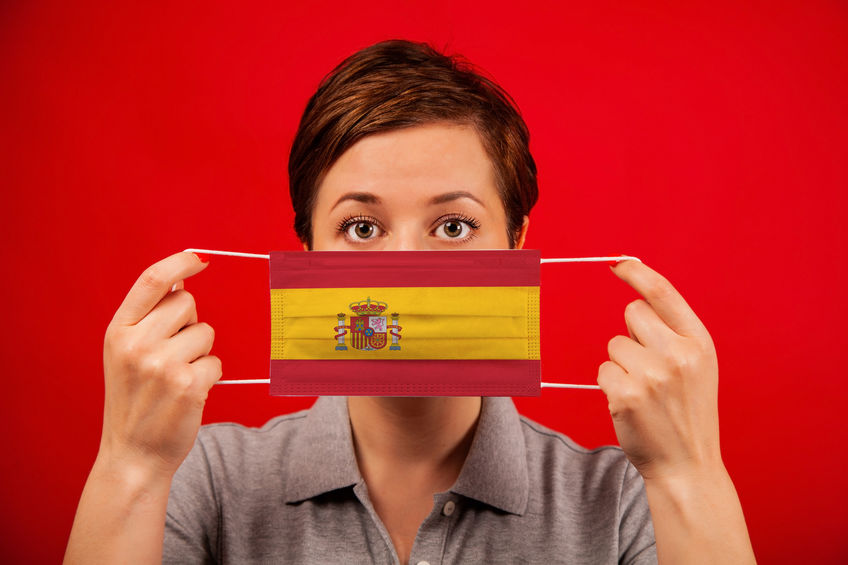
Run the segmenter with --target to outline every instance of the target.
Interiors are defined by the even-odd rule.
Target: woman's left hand
[[[624,317],[630,336],[617,335],[607,344],[610,358],[599,367],[598,382],[607,397],[616,433],[621,447],[646,481],[694,477],[706,472],[723,470],[719,442],[717,399],[718,368],[714,344],[704,325],[669,281],[647,266],[635,260],[625,260],[612,267],[613,272],[644,297],[627,304]]]

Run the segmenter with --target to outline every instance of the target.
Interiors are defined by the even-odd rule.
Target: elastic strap
[[[541,388],[579,389],[587,389],[600,390],[599,385],[588,385],[559,383],[551,383],[541,382]],[[232,384],[270,384],[270,379],[249,379],[233,380],[230,379],[226,380],[219,380],[215,385]]]
[[[639,258],[632,256],[622,255],[618,256],[592,257],[570,258],[540,258],[540,264],[555,263],[572,263],[595,262],[619,262],[625,260],[633,260],[641,262]],[[270,260],[270,254],[265,254],[249,253],[203,249],[189,248],[183,252],[203,253],[201,254],[228,256],[247,258],[252,258]]]

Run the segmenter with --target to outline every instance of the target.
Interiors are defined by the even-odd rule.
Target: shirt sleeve
[[[643,478],[628,460],[623,477],[619,507],[620,524],[619,529],[619,563],[630,565],[655,565],[657,560],[655,536]]]
[[[200,563],[216,563],[216,558],[220,528],[220,507],[214,486],[210,463],[202,438],[202,429],[191,451],[177,471],[173,479],[169,495],[165,525],[162,564]]]

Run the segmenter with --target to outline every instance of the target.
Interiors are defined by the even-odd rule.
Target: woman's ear
[[[517,233],[515,241],[514,249],[522,249],[524,244],[527,232],[529,225],[529,217],[525,215],[523,218],[523,222]]]

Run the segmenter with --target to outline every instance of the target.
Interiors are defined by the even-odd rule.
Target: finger
[[[165,346],[165,354],[168,358],[177,360],[186,363],[190,363],[209,354],[213,345],[214,339],[214,331],[210,325],[206,323],[195,323],[179,331],[178,333],[168,340]]]
[[[598,372],[598,377],[597,381],[602,391],[608,398],[627,381],[627,372],[619,365],[611,361],[606,361],[600,365]]]
[[[162,260],[147,268],[136,281],[115,314],[113,321],[122,325],[134,325],[146,316],[170,290],[174,284],[203,270],[209,264],[201,261],[199,257],[193,253],[181,252]]]
[[[608,344],[608,353],[611,361],[623,368],[628,373],[633,371],[644,364],[647,355],[646,348],[642,345],[627,337],[619,335],[612,338]]]
[[[639,387],[635,379],[617,364],[611,361],[607,361],[599,367],[598,383],[607,398],[609,411],[614,421],[627,413],[633,402],[639,398]]]
[[[684,336],[700,336],[706,333],[704,326],[683,298],[670,282],[648,266],[638,261],[626,260],[618,262],[615,266],[611,266],[612,271],[642,295],[665,324],[678,334]]]
[[[198,359],[190,364],[195,373],[195,375],[198,379],[198,386],[207,391],[222,377],[222,365],[221,361],[218,357],[211,355],[207,355]]]
[[[187,290],[181,289],[170,293],[161,300],[136,326],[154,337],[161,337],[168,338],[173,336],[183,328],[198,321],[195,299]]]
[[[628,304],[625,308],[624,315],[627,328],[631,338],[644,346],[657,349],[664,349],[674,337],[678,337],[660,318],[652,307],[645,300],[639,299]]]

